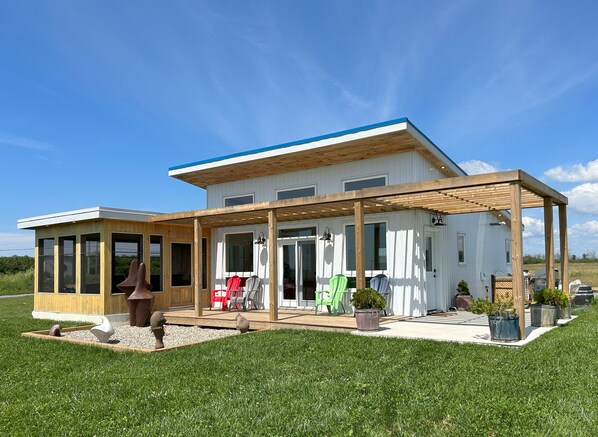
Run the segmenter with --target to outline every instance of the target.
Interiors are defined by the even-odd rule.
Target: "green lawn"
[[[580,318],[521,349],[415,341],[393,340],[309,331],[277,331],[254,333],[157,354],[120,353],[98,348],[20,337],[22,331],[48,328],[53,322],[31,320],[32,297],[23,297],[0,300],[0,371],[3,379],[0,394],[0,435],[46,436],[183,435],[498,435],[595,435],[598,425],[598,305],[581,312]]]

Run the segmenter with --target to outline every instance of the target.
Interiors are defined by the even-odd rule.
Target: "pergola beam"
[[[202,228],[199,219],[195,217],[194,222],[194,243],[193,247],[194,255],[194,264],[193,268],[194,274],[193,284],[194,292],[194,302],[195,316],[200,317],[202,314],[202,307],[201,296],[203,271],[202,246]]]
[[[521,191],[521,184],[518,182],[511,182],[511,221],[512,257],[513,294],[514,305],[519,315],[519,331],[521,340],[525,339],[525,320],[523,292],[524,288],[523,263],[522,224]]]

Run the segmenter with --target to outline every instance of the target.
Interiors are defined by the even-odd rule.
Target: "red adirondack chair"
[[[228,279],[226,288],[225,290],[219,289],[211,290],[210,305],[209,309],[211,310],[213,303],[217,302],[221,302],[222,309],[223,311],[227,309],[227,304],[230,298],[231,291],[235,291],[239,289],[240,281],[240,277],[236,275]]]

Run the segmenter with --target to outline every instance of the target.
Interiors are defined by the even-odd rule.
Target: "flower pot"
[[[379,325],[380,309],[356,309],[355,314],[357,329],[361,331],[373,331],[379,329]]]
[[[530,305],[531,319],[531,325],[535,327],[555,326],[557,319],[557,307],[555,306],[538,304]]]
[[[459,310],[466,310],[469,306],[472,300],[472,296],[470,295],[461,295],[457,294],[454,299],[455,307]]]
[[[491,340],[496,341],[510,342],[517,341],[521,339],[519,331],[519,316],[488,316]]]
[[[560,307],[558,309],[558,314],[557,318],[560,319],[571,319],[571,305],[569,304],[568,306],[564,308]]]

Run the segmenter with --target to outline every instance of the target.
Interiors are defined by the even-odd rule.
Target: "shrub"
[[[11,274],[19,272],[23,272],[33,268],[34,266],[34,258],[29,256],[18,256],[14,256],[6,257],[0,257],[0,274]]]
[[[386,302],[384,298],[380,293],[375,290],[371,288],[367,288],[363,289],[357,289],[351,298],[351,304],[357,309],[384,309],[386,305]]]
[[[461,279],[457,285],[457,290],[456,290],[459,295],[470,295],[468,284],[465,280]]]
[[[568,293],[562,290],[547,288],[534,293],[534,299],[535,303],[539,304],[557,306],[563,308],[567,308],[570,302],[570,297]]]
[[[475,314],[485,314],[489,316],[493,316],[514,317],[518,315],[516,308],[513,305],[512,301],[504,302],[491,302],[486,299],[480,298],[473,300],[467,310]]]

